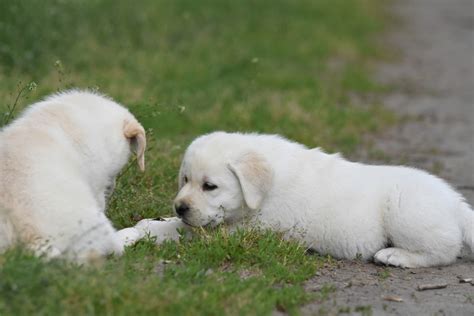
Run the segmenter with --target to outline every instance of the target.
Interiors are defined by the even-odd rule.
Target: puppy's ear
[[[135,145],[135,149],[137,157],[137,162],[141,171],[145,171],[145,158],[146,140],[146,136],[144,128],[135,120],[126,120],[124,126],[123,131],[125,137],[131,141],[131,143]]]
[[[184,173],[183,175],[184,169],[184,157],[179,170],[178,179],[178,191],[180,191],[184,185]]]
[[[255,210],[259,209],[263,201],[270,189],[273,176],[271,168],[265,159],[260,155],[254,152],[249,152],[236,161],[228,164],[229,169],[232,171],[239,181],[245,202],[250,209]]]

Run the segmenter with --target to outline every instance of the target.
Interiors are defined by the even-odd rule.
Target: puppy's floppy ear
[[[185,184],[184,181],[184,157],[180,167],[178,177],[178,191],[180,191],[184,185]]]
[[[229,169],[232,171],[237,178],[240,184],[244,199],[248,207],[253,210],[257,210],[270,190],[273,176],[272,171],[267,161],[260,155],[255,152],[248,152],[236,161],[228,164]]]
[[[145,131],[141,124],[134,120],[126,120],[124,124],[123,132],[125,137],[130,140],[132,144],[135,144],[135,149],[137,157],[137,162],[141,171],[145,171],[145,158],[146,140],[146,136]]]

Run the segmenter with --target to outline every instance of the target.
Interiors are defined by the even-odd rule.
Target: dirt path
[[[459,189],[466,197],[470,204],[474,206],[474,0],[394,0],[392,10],[400,19],[399,26],[388,39],[391,45],[400,49],[401,59],[397,64],[381,66],[378,75],[380,80],[395,86],[395,90],[384,98],[385,105],[403,116],[410,117],[406,121],[375,140],[371,153],[378,152],[378,161],[416,166],[440,175]],[[337,267],[328,267],[306,285],[308,290],[319,291],[324,283],[334,285],[336,291],[320,303],[313,303],[303,308],[303,314],[335,314],[342,313],[383,315],[387,314],[404,315],[474,315],[474,285],[459,283],[458,276],[474,277],[474,262],[464,258],[454,265],[440,268],[412,269],[387,268],[370,264],[345,261],[339,262]],[[417,291],[417,285],[428,283],[448,283],[447,288],[425,291]],[[366,153],[362,159],[377,161],[373,155]],[[386,301],[390,296],[394,299],[399,297],[403,302]]]

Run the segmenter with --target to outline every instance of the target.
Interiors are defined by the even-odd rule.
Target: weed
[[[385,269],[381,270],[378,271],[378,275],[379,279],[383,281],[387,279],[391,276],[391,273],[389,268],[383,268]]]
[[[23,86],[21,82],[18,83],[17,88],[17,93],[12,104],[7,104],[7,109],[3,114],[3,120],[1,125],[0,126],[3,126],[9,123],[14,116],[18,106],[22,98],[26,98],[27,99],[28,94],[36,89],[37,85],[34,81],[31,82]]]
[[[361,306],[356,306],[354,309],[355,312],[359,313],[364,316],[371,316],[373,314],[372,307],[371,305],[359,305]]]

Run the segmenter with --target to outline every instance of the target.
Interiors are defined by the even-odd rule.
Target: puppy
[[[144,154],[146,145],[145,130],[128,110],[106,97],[93,93],[81,91],[69,91],[48,97],[43,101],[33,104],[16,120],[0,132],[0,251],[19,243],[49,257],[61,256],[75,261],[82,262],[109,254],[122,254],[125,242],[132,243],[134,236],[128,236],[126,232],[117,233],[105,214],[107,197],[112,193],[115,183],[115,178],[130,157],[131,147],[136,147],[138,166],[143,171],[145,167]]]
[[[354,258],[371,259],[384,264],[403,267],[424,267],[449,264],[455,260],[464,242],[473,250],[474,213],[463,197],[442,180],[421,170],[397,166],[373,166],[347,161],[338,154],[327,154],[318,148],[311,149],[278,136],[216,132],[196,139],[186,150],[179,173],[179,191],[175,200],[175,211],[184,223],[193,226],[214,226],[225,222],[232,227],[247,226],[256,226],[284,232],[287,237],[299,239],[307,246],[322,254],[328,254],[336,258]]]

